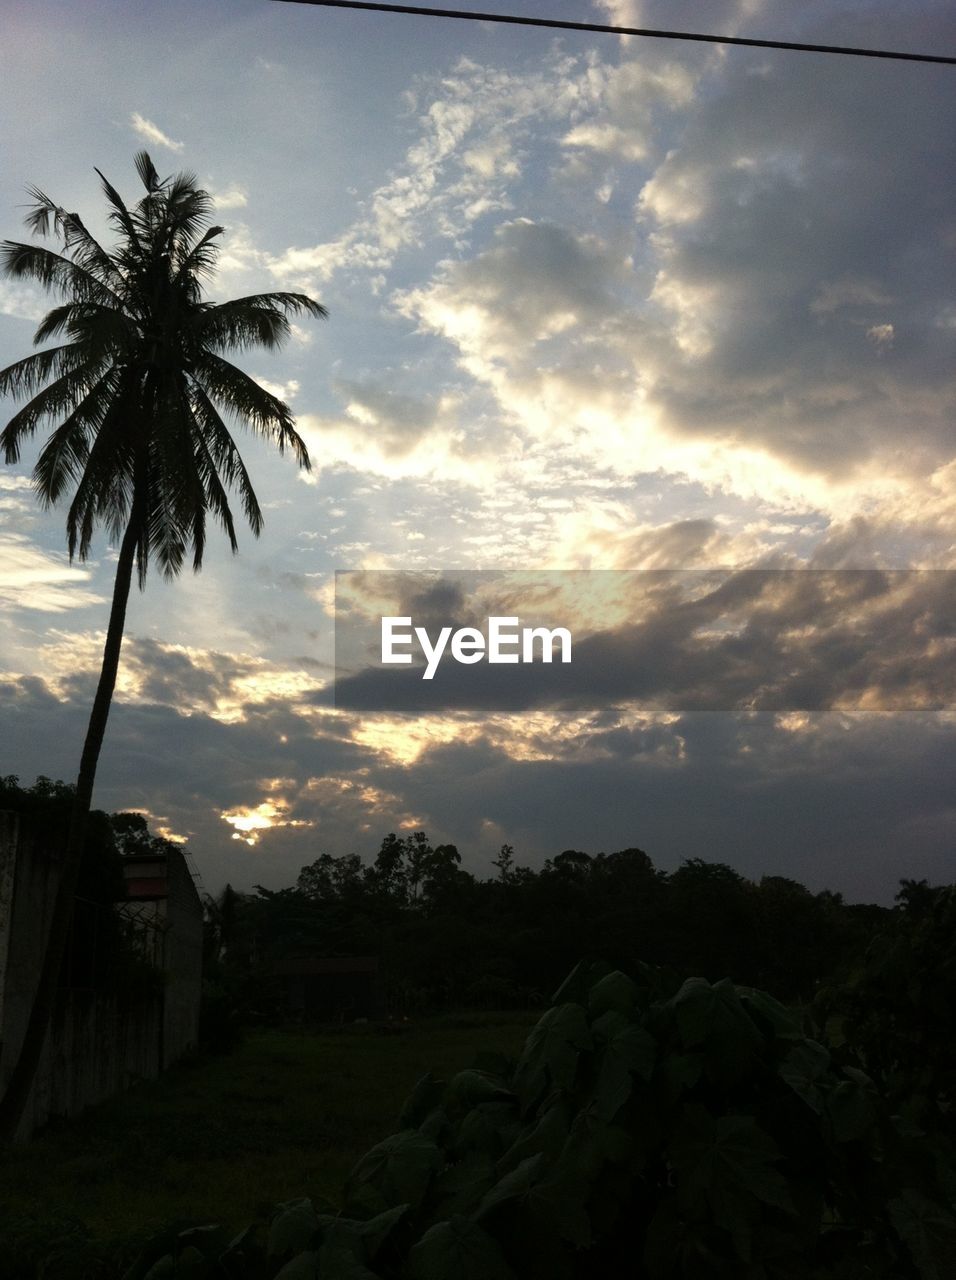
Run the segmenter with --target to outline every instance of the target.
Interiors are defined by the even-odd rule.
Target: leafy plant
[[[399,1131],[372,1148],[351,1171],[340,1212],[304,1199],[278,1207],[264,1253],[214,1234],[181,1236],[143,1258],[127,1280],[235,1276],[290,1280],[577,1280],[598,1275],[646,1280],[852,1280],[862,1278],[942,1280],[956,1249],[953,1148],[906,1125],[850,1054],[809,1038],[789,1010],[761,991],[692,977],[673,991],[658,972],[644,967],[635,978],[583,963],[557,991],[554,1004],[531,1031],[517,1062],[486,1055],[447,1082],[423,1076],[402,1111]]]

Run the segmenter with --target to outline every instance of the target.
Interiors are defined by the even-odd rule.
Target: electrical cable
[[[940,64],[956,65],[956,56],[937,55],[782,41],[636,28],[612,25],[407,5],[366,2],[366,0],[278,0],[278,2],[433,17],[439,17],[605,34],[609,34],[816,53]]]

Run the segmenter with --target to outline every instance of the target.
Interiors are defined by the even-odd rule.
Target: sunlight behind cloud
[[[311,820],[297,819],[290,819],[283,816],[288,810],[288,805],[280,799],[267,799],[254,808],[242,807],[232,811],[220,813],[221,819],[234,828],[232,839],[242,841],[251,846],[258,844],[265,832],[277,828],[311,827],[315,824]]]

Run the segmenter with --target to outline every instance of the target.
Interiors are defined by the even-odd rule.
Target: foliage
[[[644,850],[633,847],[608,854],[565,849],[536,870],[518,865],[512,846],[504,846],[494,864],[496,876],[483,881],[463,869],[455,845],[433,845],[424,831],[405,836],[387,835],[373,861],[323,853],[302,869],[294,887],[242,895],[228,891],[228,901],[210,907],[210,953],[220,966],[224,986],[234,993],[237,1008],[262,1013],[268,1004],[256,983],[290,957],[378,955],[391,1009],[409,1013],[468,1007],[541,1007],[542,997],[581,956],[601,956],[626,972],[646,961],[714,979],[725,977],[771,990],[781,999],[810,1001],[821,983],[857,961],[870,930],[892,914],[884,908],[848,906],[834,893],[814,894],[797,882],[777,876],[751,882],[726,865],[693,858],[668,875],[656,868]]]
[[[143,960],[135,936],[115,910],[115,904],[125,899],[126,889],[122,871],[123,837],[131,819],[143,847],[157,848],[168,843],[150,833],[142,815],[113,814],[95,810],[90,813],[85,832],[85,845],[76,890],[76,902],[59,981],[60,987],[79,987],[89,990],[109,991],[123,998],[157,990],[161,980],[150,964]],[[53,848],[65,844],[74,794],[74,786],[40,775],[32,786],[22,787],[17,776],[0,777],[0,807],[20,814],[22,833],[40,847]]]
[[[399,1131],[372,1148],[351,1170],[340,1211],[304,1198],[279,1205],[261,1256],[245,1234],[232,1242],[209,1227],[154,1245],[128,1274],[128,1280],[158,1280],[163,1275],[321,1280],[578,1280],[597,1275],[648,1280],[798,1280],[853,1280],[857,1277],[941,1280],[956,1249],[956,1220],[951,1209],[954,1169],[952,1144],[913,1133],[849,1056],[808,1037],[787,1009],[762,991],[693,977],[673,990],[658,971],[643,967],[634,979],[601,965],[580,964],[557,992],[553,1005],[533,1028],[516,1062],[486,1056],[445,1083],[426,1074],[401,1112]]]
[[[263,525],[261,508],[222,411],[294,454],[302,467],[309,468],[309,455],[288,406],[223,355],[255,346],[277,349],[291,332],[291,315],[325,316],[324,307],[305,295],[275,291],[215,305],[204,298],[204,283],[214,271],[222,227],[210,225],[214,201],[189,172],[162,178],[144,150],[134,160],[145,194],[129,207],[104,175],[99,174],[117,244],[108,250],[99,243],[80,218],[35,187],[26,223],[35,235],[52,236],[62,250],[10,241],[0,243],[0,270],[14,280],[32,281],[66,299],[45,315],[33,336],[37,351],[0,371],[0,395],[26,400],[0,433],[4,461],[18,463],[23,447],[44,423],[53,427],[33,467],[33,484],[40,502],[49,507],[70,496],[65,525],[70,558],[88,559],[96,527],[105,525],[119,548],[102,662],[81,755],[61,871],[51,907],[47,939],[21,1044],[0,1099],[0,1138],[11,1142],[20,1128],[50,1026],[71,925],[96,772],[118,671],[134,559],[143,588],[151,556],[168,579],[178,575],[190,550],[194,571],[202,567],[208,515],[219,521],[234,552],[238,546],[228,490],[236,490],[250,528],[257,537]],[[51,338],[64,339],[58,346],[43,347]]]
[[[17,775],[0,776],[0,809],[16,812],[34,840],[48,844],[65,842],[75,788],[71,785],[39,775],[32,786],[22,786]],[[77,889],[79,895],[97,903],[109,903],[122,899],[125,894],[120,858],[114,833],[113,820],[104,812],[95,810],[90,813],[86,834],[84,854]]]
[[[223,227],[212,225],[213,199],[188,172],[162,179],[144,150],[134,160],[145,194],[129,207],[105,176],[99,174],[117,244],[108,250],[95,239],[80,218],[34,187],[27,224],[34,233],[58,239],[63,250],[5,240],[0,247],[0,270],[15,280],[30,280],[67,298],[45,315],[34,336],[36,346],[55,338],[66,339],[0,370],[0,393],[28,399],[0,433],[5,461],[18,462],[22,446],[44,422],[54,427],[34,466],[33,481],[41,501],[51,506],[73,492],[66,519],[70,557],[89,558],[95,526],[105,523],[117,541],[125,532],[134,542],[141,586],[152,554],[168,578],[177,575],[190,548],[195,570],[202,565],[207,514],[219,520],[235,552],[238,543],[226,488],[235,489],[254,534],[262,529],[262,513],[241,457],[220,412],[224,409],[309,467],[309,457],[287,406],[223,356],[225,352],[256,346],[277,349],[291,332],[290,315],[325,316],[325,308],[304,294],[275,292],[214,304],[204,299],[204,284],[214,272]]]
[[[0,1275],[6,1280],[115,1280],[167,1223],[225,1223],[231,1240],[245,1222],[266,1223],[277,1201],[304,1196],[337,1196],[352,1165],[394,1125],[405,1097],[426,1067],[449,1077],[471,1063],[478,1044],[510,1055],[517,1052],[533,1020],[529,1015],[469,1014],[399,1023],[388,1035],[369,1025],[324,1032],[250,1031],[234,1053],[189,1060],[75,1117],[50,1124],[29,1143],[10,1148],[0,1166]],[[94,1258],[105,1269],[92,1271]]]
[[[956,1139],[956,886],[932,887],[926,881],[901,881],[897,909],[875,934],[858,967],[845,982],[831,984],[817,996],[818,1014],[838,1016],[843,1035],[857,1048],[869,1072],[915,1130],[944,1131]]]

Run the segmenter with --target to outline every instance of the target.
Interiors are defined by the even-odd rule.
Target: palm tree
[[[220,410],[293,452],[300,467],[309,468],[309,456],[288,407],[221,354],[256,346],[277,349],[290,333],[290,315],[326,316],[320,303],[298,293],[265,293],[216,304],[203,299],[203,283],[213,273],[222,227],[211,225],[212,199],[188,172],[161,180],[147,152],[139,152],[134,162],[146,194],[130,208],[98,170],[118,243],[107,252],[81,221],[34,187],[26,223],[36,235],[55,235],[62,249],[4,241],[0,249],[0,265],[7,276],[34,281],[68,299],[48,312],[34,336],[35,346],[62,335],[64,343],[34,353],[0,371],[0,394],[30,398],[0,433],[5,462],[18,461],[22,442],[45,423],[54,426],[33,467],[34,487],[42,504],[49,507],[72,494],[66,520],[69,557],[88,558],[95,528],[102,523],[120,547],[101,671],[82,753],[68,838],[43,967],[21,1053],[0,1103],[0,1136],[13,1137],[27,1102],[49,1022],[69,924],[97,764],[115,684],[134,560],[142,589],[152,555],[167,578],[177,575],[189,550],[196,572],[202,565],[207,514],[212,513],[238,549],[227,489],[235,490],[254,536],[262,531],[262,514],[240,454]]]

